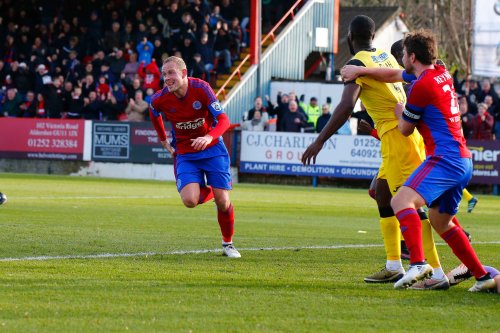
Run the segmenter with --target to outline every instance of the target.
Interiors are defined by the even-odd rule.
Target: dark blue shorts
[[[177,188],[180,193],[183,187],[190,183],[197,183],[203,186],[209,185],[215,188],[230,190],[232,189],[232,178],[230,170],[230,162],[229,155],[224,145],[218,144],[199,153],[177,155],[175,159],[175,173],[177,184]]]
[[[403,185],[413,189],[423,197],[429,207],[439,207],[439,212],[452,215],[456,215],[462,196],[463,190],[472,176],[472,160],[469,158],[448,158],[436,156],[430,156],[417,168]]]

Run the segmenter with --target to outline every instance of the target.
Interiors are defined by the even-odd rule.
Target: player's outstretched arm
[[[301,160],[304,165],[316,164],[316,158],[325,143],[349,118],[361,91],[360,85],[354,84],[355,83],[345,84],[341,100],[335,109],[329,120],[314,142],[307,148],[302,157]]]
[[[384,68],[369,68],[361,66],[351,65],[345,65],[341,70],[341,75],[344,81],[345,82],[354,81],[357,77],[366,75],[371,77],[378,81],[390,83],[397,82],[404,82],[402,69]]]

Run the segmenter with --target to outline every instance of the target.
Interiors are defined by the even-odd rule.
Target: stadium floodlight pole
[[[256,81],[256,96],[261,96],[261,80],[260,69],[261,47],[261,6],[261,0],[251,1],[250,12],[250,35],[249,44],[250,42],[251,65],[257,65]]]

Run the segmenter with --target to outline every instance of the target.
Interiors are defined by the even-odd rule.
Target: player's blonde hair
[[[163,65],[167,64],[168,63],[173,62],[176,66],[179,71],[182,71],[183,69],[187,69],[186,65],[183,59],[175,56],[170,56],[163,61]]]

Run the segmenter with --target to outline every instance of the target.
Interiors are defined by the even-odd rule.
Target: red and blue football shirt
[[[470,158],[471,154],[466,145],[466,142],[463,136],[461,126],[461,119],[452,77],[449,73],[443,66],[435,65],[435,69],[429,69],[423,72],[418,79],[413,81],[409,90],[406,109],[403,113],[403,119],[416,125],[418,130],[424,139],[427,155],[450,157]]]
[[[151,120],[158,134],[161,141],[167,140],[162,120],[162,116],[172,124],[172,135],[173,139],[171,144],[176,150],[177,154],[193,153],[198,151],[191,147],[192,139],[210,134],[213,129],[221,119],[229,123],[220,104],[211,88],[207,82],[194,78],[189,77],[187,93],[184,97],[180,98],[169,92],[167,86],[153,95],[150,102]],[[221,136],[217,135],[207,148],[214,146],[221,140]]]

